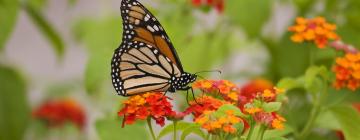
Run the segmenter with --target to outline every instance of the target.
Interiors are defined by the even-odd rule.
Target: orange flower
[[[236,132],[237,130],[233,125],[241,122],[242,119],[234,115],[233,111],[229,110],[222,116],[214,115],[213,113],[216,111],[207,111],[197,118],[195,119],[195,123],[199,124],[210,133],[217,133],[221,131],[226,133],[230,133],[231,134]]]
[[[283,124],[286,120],[281,116],[277,114],[276,113],[276,118],[272,121],[271,126],[275,129],[283,130],[284,129],[284,125]]]
[[[65,123],[70,122],[74,124],[79,128],[83,128],[85,126],[85,122],[86,118],[84,110],[77,102],[71,99],[64,99],[60,100],[49,100],[40,105],[38,108],[33,111],[33,117],[40,120],[45,120],[48,126],[53,127],[63,126]]]
[[[334,87],[338,89],[346,87],[351,90],[354,91],[360,87],[360,53],[352,54],[354,53],[348,53],[343,57],[336,58],[336,63],[334,67],[333,66],[333,71],[336,75],[336,79],[334,83],[333,84]]]
[[[334,32],[336,28],[336,25],[328,23],[327,22],[323,17],[318,17],[311,19],[306,19],[302,17],[298,17],[297,19],[296,17],[296,25],[292,26],[287,29],[295,34],[291,36],[291,40],[297,43],[301,43],[305,41],[312,41],[316,44],[318,48],[323,48],[328,44],[328,40],[337,40],[339,39],[338,35]]]
[[[199,89],[207,93],[220,93],[223,98],[227,101],[232,102],[234,102],[238,100],[238,93],[239,91],[235,84],[230,82],[231,81],[223,80],[218,80],[220,81],[212,80],[199,80],[195,82],[192,87],[195,89]]]
[[[216,110],[220,107],[225,104],[229,104],[228,102],[217,99],[210,96],[203,95],[203,96],[196,98],[196,99],[198,103],[192,101],[189,103],[190,105],[186,110],[185,112],[188,113],[193,113],[193,114],[195,117],[196,118],[200,116],[205,112],[208,111],[212,111]]]
[[[251,108],[246,108],[245,111],[246,112],[249,114],[254,114],[262,111],[262,109],[257,107],[249,107]]]
[[[275,97],[276,94],[274,93],[270,90],[267,89],[263,91],[262,96],[262,97],[267,98],[271,98]]]
[[[166,96],[163,96],[163,94],[159,92],[151,92],[153,93],[148,92],[150,93],[141,94],[130,97],[128,100],[124,101],[124,106],[118,113],[119,116],[124,116],[124,120],[123,127],[125,123],[126,124],[131,124],[135,122],[137,120],[144,120],[149,117],[153,118],[156,122],[158,124],[162,126],[164,125],[165,117],[176,118],[180,117],[179,116],[176,112],[172,110],[172,106],[169,101],[168,101]],[[187,115],[182,113],[180,115],[182,116]]]
[[[252,81],[251,81],[243,86],[239,95],[238,104],[241,109],[243,109],[243,106],[248,103],[253,101],[252,100],[254,99],[261,93],[265,90],[271,90],[273,89],[273,85],[270,81],[263,79],[256,79]]]

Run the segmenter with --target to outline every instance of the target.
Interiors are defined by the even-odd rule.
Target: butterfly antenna
[[[205,73],[216,72],[220,74],[222,73],[221,70],[208,70],[204,71],[200,71],[195,73],[193,73],[197,75],[197,74],[201,73]]]

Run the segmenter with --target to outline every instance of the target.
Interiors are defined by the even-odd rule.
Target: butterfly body
[[[195,74],[191,74],[184,71],[177,53],[165,31],[159,22],[142,4],[135,0],[122,0],[120,9],[123,21],[123,36],[121,45],[114,51],[114,53],[111,64],[111,71],[112,83],[118,95],[125,96],[130,96],[154,91],[159,92],[174,92],[178,90],[187,90],[191,88],[187,84],[194,82],[197,77]]]

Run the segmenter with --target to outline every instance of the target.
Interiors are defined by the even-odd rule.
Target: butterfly
[[[122,0],[120,8],[123,22],[123,36],[121,45],[115,50],[111,63],[111,70],[112,84],[119,96],[130,96],[148,92],[174,92],[178,90],[186,90],[193,89],[188,85],[196,80],[197,76],[196,74],[191,74],[184,71],[182,65],[175,49],[164,29],[156,18],[140,3],[136,0]]]

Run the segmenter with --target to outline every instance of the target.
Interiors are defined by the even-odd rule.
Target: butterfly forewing
[[[169,80],[174,76],[180,76],[180,71],[174,63],[170,59],[159,52],[157,48],[145,43],[136,41],[131,41],[133,42],[124,43],[117,49],[115,51],[112,61],[112,81],[115,88],[119,95],[125,96],[129,96],[146,92],[153,91],[167,91],[170,86]]]
[[[172,44],[168,36],[158,20],[154,17],[152,13],[147,10],[142,4],[135,0],[122,0],[121,7],[121,13],[123,21],[123,26],[124,30],[123,35],[123,42],[138,41],[143,42],[147,44],[151,45],[157,48],[160,52],[174,62],[180,70],[183,71],[182,65]]]

